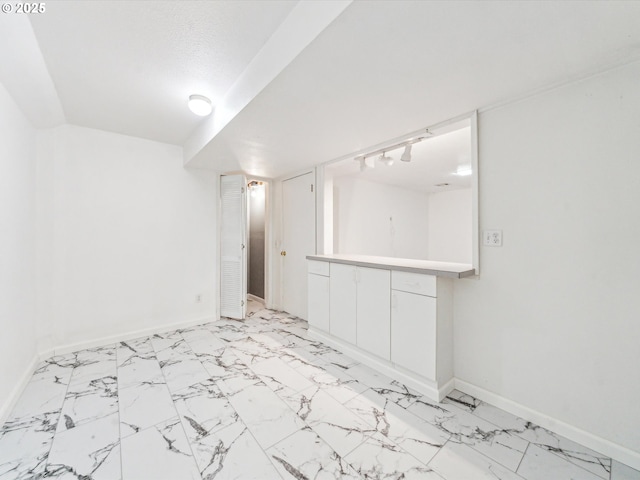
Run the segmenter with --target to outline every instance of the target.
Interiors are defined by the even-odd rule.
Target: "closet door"
[[[247,283],[246,267],[247,255],[246,243],[247,239],[247,214],[246,191],[246,178],[241,175],[221,176],[220,184],[221,206],[220,239],[220,312],[221,316],[237,319],[244,319],[246,311]]]

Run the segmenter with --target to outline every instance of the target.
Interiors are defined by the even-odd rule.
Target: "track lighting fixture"
[[[411,156],[412,144],[408,143],[407,145],[406,143],[405,149],[401,157],[400,158],[401,161],[406,162],[410,162],[411,160]]]
[[[378,158],[378,160],[387,166],[392,166],[394,162],[394,160],[393,158],[386,155],[386,152],[383,152]]]
[[[418,143],[434,135],[427,128],[421,136],[410,138],[400,143],[395,144],[355,157],[355,160],[360,161],[360,170],[364,171],[367,167],[374,168],[375,162],[371,162],[365,161],[377,155],[379,155],[376,159],[390,167],[394,162],[394,158],[387,156],[387,152],[392,151],[399,148],[404,147],[404,151],[400,159],[404,162],[410,162],[412,157],[411,154],[413,144]]]

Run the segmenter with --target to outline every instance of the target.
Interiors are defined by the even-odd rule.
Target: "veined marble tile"
[[[345,479],[361,479],[360,475],[341,457],[310,428],[306,427],[273,446],[267,452],[283,478],[288,479],[334,479],[338,480]]]
[[[382,434],[425,464],[430,460],[449,439],[449,434],[410,413],[395,403],[371,390],[368,390],[345,404],[346,407],[353,411]]]
[[[314,386],[314,384],[284,362],[279,358],[273,357],[262,362],[255,364],[250,367],[260,378],[264,383],[277,393],[280,397],[284,397]]]
[[[218,386],[211,380],[193,385],[173,394],[174,401],[188,439],[192,443],[214,432],[239,421],[238,415]]]
[[[375,428],[370,425],[320,388],[314,387],[285,398],[289,405],[297,414],[302,419],[339,455],[344,456],[360,444],[369,436],[375,432]]]
[[[43,414],[43,413],[60,411],[67,391],[68,385],[56,381],[56,377],[49,378],[29,382],[22,393],[9,416],[9,419],[16,419]]]
[[[75,355],[60,355],[58,356],[54,356],[43,361],[38,364],[30,381],[33,382],[44,380],[51,381],[55,383],[68,384],[72,373],[76,365],[75,361],[76,359]]]
[[[438,403],[424,397],[418,397],[412,404],[407,407],[407,411],[434,425],[443,417],[448,416],[455,416],[455,411],[451,404]]]
[[[230,347],[226,347],[209,354],[195,354],[209,374],[211,378],[218,380],[244,374],[248,372],[252,373],[249,369],[247,365],[243,362],[235,355]]]
[[[605,479],[610,478],[611,466],[611,459],[566,438],[483,402],[475,409],[474,414],[503,427],[524,439],[568,461]]]
[[[437,480],[443,480],[443,478],[426,465],[399,447],[382,434],[376,433],[368,438],[358,447],[346,456],[345,460],[363,477],[369,479]]]
[[[250,365],[275,357],[279,357],[281,353],[279,348],[272,345],[273,340],[261,334],[252,334],[251,336],[231,342],[230,345],[233,351],[245,364]]]
[[[194,454],[202,476],[203,480],[234,480],[238,479],[249,480],[280,479],[280,477],[264,452],[243,422],[239,421],[216,432],[202,438],[191,444]]]
[[[122,480],[157,480],[162,479],[201,480],[200,473],[181,425],[177,417],[122,439]]]
[[[603,478],[583,469],[572,463],[563,459],[536,445],[530,445],[517,471],[519,475],[527,480],[547,480],[551,479],[558,480],[597,480]]]
[[[157,358],[150,341],[146,339],[125,342],[121,342],[117,348],[117,366],[118,388],[122,389],[137,385],[146,382],[154,382],[165,381]]]
[[[114,375],[105,377],[93,379],[86,383],[78,383],[70,385],[62,408],[59,423],[57,429],[58,432],[71,429],[88,422],[92,422],[102,417],[117,413],[118,407],[117,378]]]
[[[209,374],[204,368],[201,362],[194,355],[181,360],[173,360],[165,363],[161,363],[162,370],[169,390],[173,393],[177,392],[189,386],[209,379]]]
[[[448,442],[429,463],[430,467],[444,478],[454,480],[460,479],[469,480],[523,480],[520,476],[474,450],[468,446],[463,444]],[[560,480],[560,478],[554,476],[550,476],[545,480]]]
[[[116,360],[116,348],[112,345],[108,346],[93,348],[79,351],[74,353],[76,364],[71,376],[69,385],[85,384],[92,380],[108,376],[115,376],[117,363]]]
[[[226,348],[228,342],[224,342],[216,337],[211,331],[204,329],[206,330],[183,332],[182,334],[192,351],[197,355],[205,355],[212,354],[221,349]]]
[[[207,325],[207,328],[218,338],[227,343],[240,340],[249,336],[249,335],[243,328],[243,323],[239,321],[222,319],[219,321],[213,322]]]
[[[261,446],[266,449],[304,426],[299,417],[270,389],[265,385],[260,384],[250,386],[228,396],[229,401]]]
[[[466,411],[470,413],[474,413],[477,408],[484,403],[470,395],[461,392],[457,390],[454,390],[450,393],[449,393],[442,403],[455,405],[458,408]]]
[[[149,382],[144,382],[137,386],[119,390],[119,404],[121,437],[125,437],[175,417],[176,415],[176,409],[166,384],[162,382],[157,383]]]
[[[157,359],[160,363],[161,367],[168,363],[172,363],[189,358],[195,358],[195,354],[181,335],[177,333],[173,333],[169,334],[164,334],[164,336],[154,335],[150,340],[156,354]]]
[[[46,467],[46,478],[90,478],[96,480],[114,480],[121,479],[118,414],[114,414],[69,430],[56,434],[48,459],[48,463]]]
[[[508,429],[503,429],[485,420],[470,413],[468,407],[463,404],[461,409],[457,404],[448,403],[444,404],[452,415],[448,414],[435,418],[433,424],[451,436],[450,442],[464,443],[511,470],[516,470],[528,446],[529,442],[518,436],[515,431]]]
[[[18,464],[38,465],[46,459],[51,446],[60,414],[59,410],[40,414],[11,419],[6,422],[0,430],[0,465],[11,464],[13,469]],[[3,467],[0,471],[5,470],[10,467]]]
[[[612,461],[612,465],[611,480],[640,480],[640,471],[634,469],[626,465],[621,463],[614,460]]]
[[[412,404],[417,399],[421,397],[421,394],[398,381],[390,378],[363,364],[357,364],[346,370],[349,375],[368,386],[377,393],[386,397],[405,408]]]
[[[297,372],[314,383],[318,387],[330,395],[341,403],[344,403],[368,389],[367,385],[358,381],[349,375],[343,370],[328,365],[320,366],[304,364],[295,368]]]
[[[44,478],[45,469],[48,453],[48,448],[47,453],[40,456],[32,456],[4,463],[0,463],[0,480],[14,480],[18,479],[33,480]]]

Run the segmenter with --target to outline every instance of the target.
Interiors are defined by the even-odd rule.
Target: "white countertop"
[[[412,259],[408,259],[362,255],[348,254],[333,254],[331,255],[312,255],[305,257],[309,260],[355,265],[359,266],[412,272],[452,278],[461,278],[475,275],[475,271],[471,264],[454,263]]]

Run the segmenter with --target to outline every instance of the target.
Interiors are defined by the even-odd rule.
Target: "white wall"
[[[515,103],[479,114],[480,172],[480,229],[503,229],[503,248],[481,248],[481,275],[479,280],[460,280],[455,286],[455,375],[459,379],[634,451],[627,460],[640,468],[640,419],[638,415],[640,350],[640,113],[639,62]]]
[[[464,263],[472,264],[472,241],[473,237],[472,228],[472,189],[460,189],[430,194],[428,198],[428,217],[429,221],[428,236],[428,260]]]
[[[36,133],[1,83],[0,84],[0,313],[0,424],[21,384],[23,378],[27,373],[36,354],[36,334],[35,330],[36,302],[35,276],[36,272],[35,229],[35,207]]]
[[[362,180],[352,177],[336,177],[334,181],[334,252],[404,258],[428,259],[427,241],[428,237],[428,195],[392,186]]]
[[[65,126],[41,133],[38,171],[39,181],[38,252],[42,260],[39,287],[42,299],[39,311],[39,328],[45,337],[43,346],[65,346],[134,331],[216,316],[217,279],[215,275],[216,247],[217,174],[201,170],[185,170],[182,165],[182,152],[179,147],[75,126]],[[202,294],[202,303],[196,303],[197,294]]]

